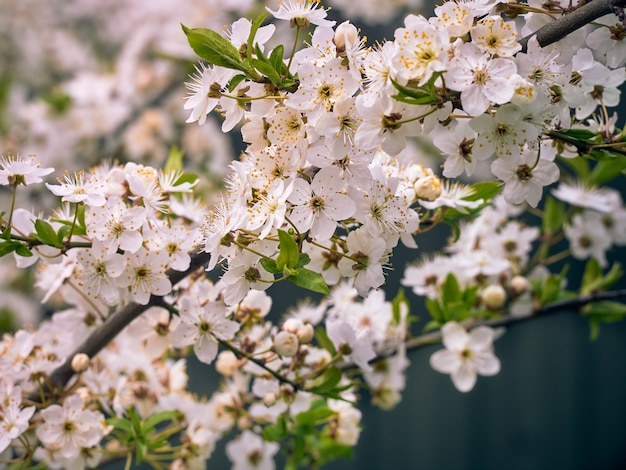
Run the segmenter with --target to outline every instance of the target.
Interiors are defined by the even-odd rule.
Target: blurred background
[[[196,62],[179,25],[220,30],[242,16],[252,18],[264,10],[265,3],[253,0],[106,0],[0,0],[0,154],[36,154],[46,165],[55,167],[58,178],[64,170],[75,171],[106,160],[132,161],[160,167],[173,145],[184,150],[186,169],[202,176],[207,202],[216,194],[229,162],[243,149],[237,132],[221,134],[219,118],[211,119],[203,126],[183,124],[188,114],[181,108],[186,94],[184,83]],[[407,383],[402,402],[390,412],[369,406],[367,396],[363,397],[363,430],[353,461],[339,461],[327,467],[333,469],[626,469],[626,323],[604,326],[597,341],[590,342],[587,321],[567,312],[511,327],[494,346],[503,366],[499,376],[480,379],[472,393],[460,394],[447,377],[432,370],[427,361],[435,346],[411,352]],[[323,3],[333,8],[329,17],[339,21],[348,18],[364,31],[370,43],[392,35],[406,11],[429,13],[433,7],[418,0],[330,0]],[[35,324],[45,313],[40,304],[41,293],[32,293],[32,273],[16,269],[11,258],[0,259],[0,332]],[[421,250],[397,253],[386,288],[389,297],[395,296],[406,261],[438,247],[437,241],[449,236],[444,230],[418,241]],[[198,393],[213,391],[215,377],[205,368],[192,363],[187,371]],[[296,302],[302,291],[272,291],[276,318]],[[18,201],[22,207],[41,210],[55,203],[35,190]],[[222,440],[207,467],[228,468]],[[0,187],[0,210],[7,207],[10,194]],[[413,302],[412,313],[420,316],[422,302],[407,292]],[[611,252],[612,260],[626,260],[625,252]],[[278,29],[277,42],[290,31]],[[276,9],[276,0],[266,4]]]

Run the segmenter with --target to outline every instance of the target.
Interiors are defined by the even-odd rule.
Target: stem
[[[11,231],[12,219],[15,207],[16,201],[17,189],[17,185],[13,185],[13,192],[12,197],[11,206],[8,223],[7,224],[7,228],[8,232],[6,236],[7,241],[11,238]]]
[[[296,50],[298,42],[300,31],[301,30],[300,26],[297,26],[293,45],[289,60],[287,66],[287,73],[290,73],[290,69]]]
[[[218,338],[215,338],[220,345],[234,353],[237,357],[245,359],[256,364],[282,383],[290,384],[294,389],[294,390],[298,390],[302,388],[300,384],[298,384],[283,376],[277,372],[266,366],[264,362],[240,350],[226,341],[222,340]]]

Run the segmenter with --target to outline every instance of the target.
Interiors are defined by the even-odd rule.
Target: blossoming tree
[[[623,276],[619,263],[610,264],[605,253],[615,245],[626,245],[626,212],[620,193],[610,186],[626,168],[626,141],[609,110],[620,102],[619,86],[625,81],[624,14],[620,2],[600,0],[574,6],[568,3],[500,3],[488,0],[443,3],[430,18],[410,14],[391,40],[370,46],[350,21],[336,25],[317,1],[287,0],[253,20],[238,19],[227,33],[182,26],[191,47],[202,61],[187,84],[189,94],[184,104],[190,126],[203,125],[214,110],[222,114],[224,133],[239,128],[247,150],[230,167],[222,197],[208,210],[193,195],[199,176],[184,172],[180,152],[172,151],[165,168],[109,163],[52,180],[44,157],[5,155],[0,160],[0,183],[12,192],[13,202],[2,210],[0,255],[14,257],[17,267],[38,266],[37,283],[47,294],[61,296],[67,306],[38,327],[4,335],[0,347],[0,451],[9,468],[94,468],[109,460],[124,459],[127,468],[145,461],[154,468],[204,468],[217,440],[236,431],[225,450],[235,469],[274,468],[274,456],[281,448],[288,468],[316,467],[350,453],[360,433],[359,389],[367,388],[381,409],[395,406],[403,390],[408,351],[438,341],[444,345],[429,358],[433,369],[449,375],[458,391],[469,392],[480,376],[495,376],[501,367],[492,343],[504,332],[500,326],[566,309],[576,309],[589,320],[594,336],[602,324],[626,316],[625,291],[609,289]],[[421,334],[412,333],[411,306],[403,293],[384,293],[385,269],[399,243],[415,250],[419,262],[407,266],[402,284],[424,298],[429,320]],[[186,389],[185,357],[192,354],[223,376],[223,386],[201,398]],[[319,301],[300,304],[277,324],[267,319],[273,297],[285,282],[318,294]],[[15,204],[19,191],[45,182],[45,188],[62,201],[51,214],[36,214]],[[451,226],[451,240],[441,254],[419,253],[420,236],[436,226]],[[584,275],[565,288],[566,270],[550,271],[554,263],[570,257],[585,261]],[[280,21],[292,27],[293,46],[269,45]],[[422,153],[438,154],[436,168],[424,166]],[[206,274],[223,270],[217,282]]]

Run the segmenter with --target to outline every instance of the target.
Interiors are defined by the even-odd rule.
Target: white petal
[[[446,349],[442,349],[432,354],[430,358],[430,364],[432,368],[439,372],[449,374],[456,372],[460,368],[462,363],[461,356],[457,353]]]

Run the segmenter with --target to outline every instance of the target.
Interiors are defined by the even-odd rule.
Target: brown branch
[[[522,51],[525,52],[530,38],[534,36],[536,37],[540,46],[544,47],[553,43],[567,36],[567,35],[600,17],[614,12],[615,7],[620,8],[626,6],[626,0],[593,0],[567,13],[558,19],[545,25],[535,32],[523,38],[519,42],[522,46]]]
[[[131,303],[114,313],[70,354],[63,364],[52,373],[49,380],[52,387],[60,389],[64,387],[75,373],[71,366],[71,361],[76,354],[82,353],[92,358],[96,355],[124,329],[129,323],[151,307],[165,305],[163,298],[158,296],[151,296],[147,305],[142,305]],[[209,253],[198,251],[191,253],[191,265],[186,271],[176,271],[170,270],[166,272],[173,286],[207,263],[210,257]]]

